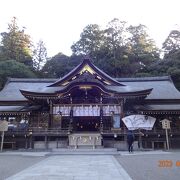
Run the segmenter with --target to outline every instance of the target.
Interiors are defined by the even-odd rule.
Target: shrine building
[[[128,78],[112,78],[93,64],[87,57],[81,63],[65,76],[59,79],[41,79],[9,78],[4,87],[0,93],[0,121],[8,121],[8,131],[5,132],[4,141],[4,148],[11,148],[15,149],[24,148],[40,149],[63,148],[79,148],[83,147],[102,148],[116,148],[120,150],[127,149],[126,140],[128,130],[132,130],[135,135],[135,149],[166,149],[166,142],[165,131],[162,127],[162,120],[166,119],[170,120],[170,126],[168,129],[170,148],[180,148],[180,93],[175,87],[170,77],[166,76],[160,77]]]

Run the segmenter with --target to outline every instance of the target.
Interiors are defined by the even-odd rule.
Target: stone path
[[[132,153],[130,153],[126,151],[122,152],[124,151],[119,151],[118,153],[122,156],[131,156],[146,155],[157,155],[168,154],[172,154],[173,152],[164,151],[160,150],[156,150],[158,151],[135,151]]]
[[[15,175],[8,178],[6,179],[9,180],[131,180],[130,176],[127,173],[117,161],[113,156],[109,155],[75,155],[77,156],[69,155],[63,156],[59,155],[61,156],[51,156],[44,160],[26,169]]]

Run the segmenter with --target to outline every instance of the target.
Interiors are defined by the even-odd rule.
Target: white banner
[[[53,114],[61,114],[63,116],[70,116],[70,112],[71,108],[70,106],[54,106],[53,109]]]
[[[156,118],[150,116],[142,115],[129,115],[131,116],[127,116],[123,118],[122,119],[122,120],[128,129],[131,130],[139,129],[152,130],[153,127],[156,120]]]
[[[73,116],[100,116],[100,105],[77,105],[72,107],[73,111]],[[111,116],[113,114],[120,114],[121,112],[121,107],[118,105],[104,105],[102,106],[103,112],[103,116]],[[65,106],[54,106],[53,109],[53,114],[62,114],[62,116],[70,116],[70,114],[71,106],[67,105],[68,106],[64,105]]]
[[[117,105],[105,105],[107,106],[103,106],[103,115],[106,116],[111,116],[113,114],[121,114],[121,106]]]
[[[73,109],[73,116],[100,116],[100,108],[99,106],[95,106],[92,105],[88,106],[74,106]]]

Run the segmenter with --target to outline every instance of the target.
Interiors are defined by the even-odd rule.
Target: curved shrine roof
[[[128,85],[129,86],[123,86],[119,87],[115,86],[108,86],[109,89],[113,90],[124,91],[128,91],[132,90],[131,87],[135,88],[133,89],[137,91],[138,91],[139,87],[141,87],[141,89],[146,89],[153,88],[152,92],[148,95],[146,99],[158,99],[162,100],[165,99],[180,100],[180,93],[175,87],[171,79],[172,78],[165,76],[167,77],[137,78],[120,78],[116,79]],[[26,101],[27,99],[21,94],[20,90],[30,91],[34,92],[51,93],[62,89],[65,87],[46,87],[58,80],[56,79],[26,79],[10,78],[7,82],[5,86],[0,92],[0,101]]]
[[[146,99],[179,99],[180,101],[180,93],[175,87],[173,82],[169,76],[165,76],[161,77],[153,77],[135,78],[117,78],[118,81],[122,82],[127,85],[136,88],[140,87],[143,88],[153,88],[152,92],[148,95]]]
[[[170,77],[167,76],[161,77],[133,78],[115,78],[117,79],[112,78],[106,74],[98,68],[92,64],[89,60],[85,59],[84,61],[67,75],[60,79],[33,79],[13,78],[9,78],[5,86],[1,92],[0,90],[0,102],[11,101],[28,101],[21,93],[35,94],[48,95],[52,95],[60,92],[64,92],[71,88],[75,85],[87,85],[98,86],[108,92],[127,96],[128,92],[130,96],[135,94],[140,96],[148,95],[145,99],[152,100],[180,100],[180,93],[175,87]]]

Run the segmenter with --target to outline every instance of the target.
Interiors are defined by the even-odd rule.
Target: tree
[[[150,38],[144,25],[132,26],[127,27],[127,23],[124,21],[120,21],[119,19],[115,18],[107,24],[107,28],[101,31],[98,25],[90,25],[86,26],[80,36],[80,40],[73,44],[71,48],[72,48],[74,54],[78,55],[79,54],[87,54],[94,60],[94,64],[104,71],[110,75],[114,77],[120,77],[124,76],[125,77],[134,76],[142,69],[159,59],[159,52],[156,46],[154,41]]]
[[[32,56],[31,43],[30,36],[26,34],[25,33],[25,28],[20,29],[17,24],[17,20],[14,16],[10,24],[8,24],[8,32],[5,32],[1,33],[2,39],[2,43],[1,41],[2,47],[3,60],[10,60],[12,59],[25,64],[25,65],[32,66]]]
[[[113,19],[112,21],[108,23],[107,27],[105,30],[101,30],[99,26],[95,24],[93,24],[86,26],[80,36],[80,40],[75,43],[71,46],[73,53],[77,55],[81,54],[89,55],[93,61],[95,65],[96,65],[103,70],[109,74],[115,77],[119,76],[121,74],[122,64],[124,64],[125,57],[126,51],[124,40],[124,35],[125,25],[126,23],[117,19]]]
[[[127,53],[128,53],[126,43],[127,43],[126,36],[126,22],[124,21],[120,21],[119,19],[115,18],[107,24],[107,28],[104,31],[105,35],[105,39],[102,50],[104,51],[104,58],[102,58],[104,62],[103,63],[103,64],[107,65],[101,68],[104,70],[110,75],[114,77],[120,77],[127,74],[128,71],[126,71],[127,66],[129,63]]]
[[[8,60],[4,61],[1,61],[0,64],[0,86],[1,88],[6,81],[7,79],[7,77],[22,78],[34,78],[37,76],[28,68],[30,67],[25,66],[25,65],[14,60]]]
[[[33,58],[33,66],[36,71],[40,71],[45,63],[46,63],[47,59],[47,50],[43,41],[42,40],[38,40],[40,41],[38,42],[36,47],[34,51]]]
[[[116,58],[117,54],[118,53],[119,53],[120,48],[125,46],[126,44],[126,40],[125,36],[126,32],[126,22],[124,21],[120,21],[120,20],[116,18],[114,19],[108,23],[107,27],[108,28],[104,30],[106,38],[106,42],[105,43],[110,51],[113,53],[113,57]]]
[[[138,73],[138,71],[139,71],[147,66],[148,66],[158,60],[159,60],[159,51],[155,44],[155,43],[150,37],[147,32],[147,27],[141,24],[137,26],[129,26],[128,29],[127,29],[130,34],[130,37],[128,38],[129,56],[129,60],[132,68],[131,69],[131,73],[134,74]]]
[[[84,28],[82,34],[81,32],[80,38],[77,42],[72,45],[71,48],[73,52],[73,54],[78,55],[89,55],[93,60],[97,59],[97,54],[96,54],[100,49],[103,43],[104,37],[104,36],[103,32],[97,24],[91,24],[89,25],[88,25]]]
[[[82,58],[83,57],[74,55],[70,57],[67,56],[61,53],[58,53],[58,54],[54,56],[49,60],[46,63],[42,69],[42,73],[43,73],[45,77],[49,77],[58,78],[62,77],[72,70],[75,66],[77,66]]]
[[[172,30],[168,36],[163,44],[162,50],[163,48],[164,52],[164,59],[168,58],[169,57],[176,53],[176,52],[180,50],[180,31],[178,30]]]
[[[143,70],[142,73],[146,73],[149,75],[157,76],[170,75],[175,81],[175,83],[179,83],[179,88],[180,86],[180,32],[177,30],[172,30],[168,36],[163,44],[163,49],[165,54],[163,58],[163,59],[160,60],[153,63],[146,67],[147,68]]]

